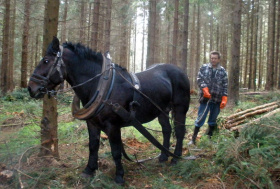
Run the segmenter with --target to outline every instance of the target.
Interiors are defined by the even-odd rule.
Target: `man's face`
[[[210,57],[210,61],[213,67],[216,67],[217,65],[220,61],[221,60],[217,57],[219,56],[215,54],[211,54]]]

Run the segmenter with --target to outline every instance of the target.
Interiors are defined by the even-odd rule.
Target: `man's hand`
[[[222,96],[222,101],[220,105],[220,109],[222,109],[226,106],[227,102],[227,96]]]
[[[202,89],[203,93],[203,97],[206,98],[210,99],[211,97],[211,93],[210,95],[209,88],[207,87],[203,88]]]

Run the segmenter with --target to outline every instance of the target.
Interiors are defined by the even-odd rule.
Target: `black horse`
[[[105,94],[106,98],[99,101],[98,110],[80,119],[86,119],[89,136],[89,156],[88,163],[83,172],[84,175],[93,175],[98,168],[98,154],[100,139],[100,131],[105,132],[108,136],[111,148],[112,155],[116,166],[116,174],[115,181],[118,183],[124,183],[124,172],[121,160],[123,149],[120,128],[131,125],[131,120],[135,119],[142,123],[145,123],[157,118],[162,127],[163,139],[163,146],[168,150],[170,145],[170,138],[172,130],[169,120],[168,114],[172,110],[175,128],[175,134],[177,139],[174,153],[177,157],[182,155],[182,149],[185,132],[185,117],[189,107],[190,97],[190,87],[187,75],[179,68],[171,64],[162,64],[156,65],[142,72],[137,73],[135,77],[139,79],[140,89],[140,93],[133,84],[133,79],[126,69],[114,64],[114,66],[104,70],[104,61],[106,58],[100,53],[95,52],[88,48],[80,44],[65,43],[60,47],[58,38],[54,37],[53,41],[49,46],[45,55],[36,68],[29,81],[28,88],[31,97],[37,98],[41,98],[49,91],[53,89],[65,80],[72,86],[77,96],[81,101],[86,110],[99,98],[97,92]],[[131,119],[124,119],[111,106],[116,103],[128,112],[133,112]],[[112,78],[109,87],[100,89],[100,77],[107,79]],[[160,162],[167,161],[169,154],[162,150],[159,160]],[[178,158],[173,158],[171,162],[176,162]],[[132,105],[134,108],[137,111],[131,111]],[[112,70],[115,72],[108,72]]]

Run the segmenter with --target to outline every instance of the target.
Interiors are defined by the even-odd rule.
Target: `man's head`
[[[214,51],[210,52],[210,61],[213,67],[216,67],[220,61],[220,57],[221,57],[220,53],[217,51]]]

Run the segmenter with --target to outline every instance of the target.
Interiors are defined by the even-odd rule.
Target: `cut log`
[[[276,109],[270,112],[259,118],[253,120],[248,123],[243,124],[241,125],[235,126],[230,128],[230,131],[234,131],[238,130],[240,133],[241,129],[242,129],[247,126],[251,124],[260,122],[262,119],[270,117],[275,114],[280,112],[280,108]]]
[[[235,119],[227,120],[227,124],[231,124],[238,121],[242,120],[248,117],[252,117],[252,116],[260,114],[271,111],[277,108],[278,107],[279,107],[278,103],[277,105],[270,106],[265,108],[254,110],[256,111],[252,111],[248,113],[242,115],[242,116],[237,117],[233,118]]]
[[[247,113],[253,111],[261,109],[274,105],[278,105],[278,106],[280,105],[280,101],[276,101],[278,102],[274,102],[266,104],[252,108],[239,112],[228,117],[227,116],[227,120],[229,120],[234,119],[234,118]]]
[[[225,128],[228,129],[239,125],[245,122],[245,118],[242,120],[238,121],[234,123],[225,125]]]

